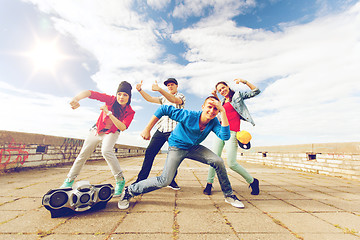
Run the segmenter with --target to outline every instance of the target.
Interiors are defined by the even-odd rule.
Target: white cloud
[[[205,16],[198,23],[173,33],[172,23],[159,22],[146,18],[131,8],[132,1],[72,1],[26,0],[37,5],[42,11],[51,14],[57,31],[72,37],[80,47],[91,53],[99,61],[99,71],[91,77],[101,90],[110,94],[115,91],[119,82],[125,80],[134,83],[144,80],[144,88],[148,90],[154,80],[163,80],[171,75],[181,80],[183,89],[198,96],[208,95],[218,81],[230,81],[235,78],[242,77],[255,84],[263,87],[261,95],[246,101],[257,125],[253,127],[244,124],[253,134],[253,145],[266,145],[286,143],[290,138],[293,143],[328,141],[358,141],[359,125],[359,87],[358,81],[360,74],[360,2],[349,10],[336,14],[323,16],[310,23],[299,25],[281,25],[282,30],[277,32],[241,27],[229,19],[247,9],[255,6],[255,1],[222,1],[186,0],[174,8],[173,16],[186,19],[191,16]],[[183,56],[190,62],[185,66],[172,62],[175,58],[165,52],[165,47],[160,45],[159,38],[166,38],[171,35],[173,42],[185,44],[187,50]],[[55,101],[50,107],[66,111],[61,105],[64,99],[53,99],[49,96],[43,97],[49,102]],[[165,7],[168,1],[147,1],[153,8],[160,9]],[[84,109],[86,116],[95,121],[97,114]],[[44,110],[50,108],[41,107],[35,98],[30,98],[39,109]],[[62,124],[51,118],[57,126],[71,121],[66,117]],[[236,89],[247,90],[244,86],[230,85]],[[285,136],[284,138],[278,137],[269,144],[269,140],[274,136]],[[50,111],[53,115],[59,117],[59,113]],[[78,129],[84,129],[82,121]],[[21,101],[29,101],[24,97]]]
[[[155,23],[151,20],[146,20],[136,12],[131,9],[131,1],[71,1],[67,0],[61,1],[52,1],[30,0],[35,4],[43,11],[52,15],[52,20],[57,31],[65,35],[70,35],[80,47],[89,52],[99,61],[99,70],[93,77],[93,79],[101,90],[110,93],[121,80],[126,80],[133,83],[139,79],[139,74],[153,77],[153,66],[152,62],[156,62],[164,52],[157,42],[157,36],[154,31],[155,27]]]
[[[254,0],[247,1],[243,0],[239,1],[240,0],[184,0],[179,4],[175,7],[172,15],[177,18],[186,19],[193,16],[198,17],[204,17],[209,16],[210,19],[228,19],[241,13],[249,7],[253,7],[256,5]]]
[[[2,125],[6,130],[11,131],[26,132],[57,136],[78,138],[83,139],[87,137],[90,128],[95,124],[100,113],[100,107],[104,104],[92,100],[86,99],[80,101],[80,107],[74,111],[69,105],[70,99],[46,94],[42,94],[24,90],[19,90],[8,84],[0,81],[0,101],[2,104],[2,111],[0,111],[0,117],[2,120]],[[147,147],[148,141],[142,140],[139,132],[127,130],[121,133],[121,138],[120,136],[117,143],[121,144]],[[135,111],[143,108],[137,105],[132,106]],[[136,124],[136,119],[132,124]]]
[[[288,26],[278,32],[265,31],[261,29],[253,29],[238,27],[231,20],[223,21],[217,25],[213,25],[213,20],[208,22],[204,20],[190,28],[180,30],[173,35],[174,41],[184,43],[190,47],[185,54],[186,59],[191,62],[183,69],[183,74],[191,79],[186,83],[192,93],[207,95],[213,87],[216,82],[223,80],[230,81],[237,77],[242,77],[258,85],[263,85],[268,79],[275,78],[279,79],[265,89],[261,95],[247,101],[250,110],[256,118],[257,126],[252,130],[256,135],[275,136],[281,134],[294,134],[293,142],[301,143],[305,141],[328,141],[330,136],[338,135],[331,140],[340,141],[358,141],[359,125],[355,123],[360,120],[360,113],[353,110],[360,107],[359,93],[360,89],[359,81],[360,71],[359,65],[360,59],[360,26],[360,2],[350,10],[336,15],[325,16],[307,24]],[[296,134],[309,137],[296,139]],[[280,139],[273,144],[280,144]],[[267,145],[264,141],[258,144]]]
[[[0,100],[2,103],[2,110],[0,113],[0,117],[2,120],[2,127],[6,126],[6,130],[44,134],[68,137],[78,137],[82,138],[86,137],[87,131],[96,121],[97,118],[100,111],[95,108],[88,107],[86,103],[81,103],[82,107],[76,110],[72,110],[69,105],[70,99],[66,98],[60,97],[23,90],[19,90],[3,82],[0,82]]]
[[[157,10],[163,9],[164,8],[170,4],[171,0],[147,0],[147,4],[151,7]]]

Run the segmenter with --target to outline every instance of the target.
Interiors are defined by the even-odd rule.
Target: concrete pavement
[[[105,209],[52,219],[49,212],[41,204],[42,197],[49,189],[58,188],[65,178],[70,166],[36,169],[0,175],[1,192],[0,197],[0,239],[109,239],[217,239],[244,239],[248,240],[263,239],[275,239],[280,240],[297,239],[316,240],[325,239],[329,240],[336,239],[349,240],[360,239],[360,182],[332,177],[258,165],[241,163],[252,175],[260,180],[260,195],[252,196],[247,184],[242,177],[228,169],[229,177],[235,193],[245,205],[245,209],[237,209],[225,202],[217,180],[214,185],[213,195],[207,196],[201,193],[206,183],[208,166],[186,159],[180,167],[177,180],[182,190],[176,191],[169,188],[164,188],[132,199],[128,210],[119,210],[117,206],[118,198],[112,198]],[[87,163],[77,180],[89,180],[91,184],[115,183],[105,160]],[[143,157],[121,158],[120,163],[125,172],[127,184],[134,181],[142,163]],[[157,155],[151,176],[161,173],[166,155]]]

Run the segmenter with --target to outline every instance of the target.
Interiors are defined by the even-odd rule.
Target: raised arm
[[[79,101],[83,99],[91,96],[91,92],[89,90],[85,90],[79,93],[71,100],[70,104],[72,109],[78,109],[76,108],[80,107],[80,105]]]
[[[229,124],[229,123],[227,118],[225,109],[222,105],[221,102],[214,99],[210,99],[209,102],[209,103],[214,105],[220,112],[221,125],[225,127],[230,125]]]
[[[218,124],[214,125],[214,127],[212,131],[221,139],[225,141],[229,139],[230,137],[230,129],[229,124],[224,107],[222,105],[219,101],[212,98],[209,98],[207,101],[208,103],[218,110],[219,110],[220,118],[221,118],[220,122],[221,126]]]
[[[142,96],[146,101],[158,104],[161,104],[161,102],[159,98],[157,97],[153,97],[147,93],[143,90],[142,91],[143,80],[141,80],[141,83],[137,84],[136,87],[137,90]]]
[[[234,83],[239,84],[240,82],[246,85],[252,90],[256,89],[257,87],[246,80],[239,78],[233,80],[236,82]]]
[[[217,91],[215,88],[211,93],[212,95],[218,99],[219,99],[218,94],[217,96]]]
[[[183,104],[182,98],[181,100],[179,97],[176,97],[163,89],[162,88],[158,86],[157,81],[154,81],[156,82],[152,85],[152,89],[153,91],[157,91],[161,94],[169,101],[172,103],[178,104],[179,105]]]

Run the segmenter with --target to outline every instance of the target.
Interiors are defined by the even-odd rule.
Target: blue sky
[[[218,81],[227,81],[234,90],[247,91],[246,86],[233,84],[233,79],[241,77],[260,87],[262,94],[245,101],[256,123],[255,127],[243,122],[241,128],[252,133],[252,146],[286,145],[291,144],[359,141],[360,133],[360,2],[353,0],[250,0],[246,1],[238,0],[141,0],[133,1],[101,0],[63,1],[47,0],[1,0],[0,17],[0,100],[2,108],[0,112],[1,130],[18,131],[68,137],[85,138],[88,130],[97,119],[101,103],[91,100],[82,100],[80,109],[72,110],[69,106],[69,100],[81,90],[90,89],[114,95],[119,83],[125,79],[134,85],[143,79],[145,91],[154,96],[158,96],[157,92],[150,92],[151,84],[156,80],[161,83],[169,77],[175,77],[179,82],[179,91],[186,95],[186,109],[200,110],[204,98],[208,96]],[[118,143],[132,145],[147,146],[148,142],[141,139],[140,134],[158,105],[147,103],[134,89],[132,105],[137,112],[130,128],[121,134]],[[205,145],[211,146],[213,134],[205,141]]]

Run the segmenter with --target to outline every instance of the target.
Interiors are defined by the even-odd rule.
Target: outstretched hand
[[[80,107],[80,104],[77,99],[73,98],[70,103],[71,108],[74,109],[78,109],[76,108]]]
[[[141,91],[143,83],[143,80],[141,80],[141,82],[137,84],[136,85],[136,89],[137,91]]]
[[[239,84],[240,82],[244,84],[248,83],[247,82],[246,80],[239,78],[233,80],[236,82],[234,83]]]
[[[152,86],[152,91],[160,91],[161,89],[158,85],[157,81],[155,79],[155,82]]]

